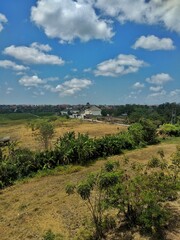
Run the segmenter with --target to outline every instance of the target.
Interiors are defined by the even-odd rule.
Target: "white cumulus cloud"
[[[112,17],[117,19],[119,22],[123,23],[127,21],[138,23],[153,25],[154,24],[160,24],[164,26],[168,29],[180,33],[180,23],[179,19],[180,7],[180,0],[151,0],[147,1],[143,0],[113,0],[109,1],[105,0],[96,0],[95,6],[101,10],[104,14]]]
[[[64,96],[73,95],[77,93],[78,92],[83,91],[81,90],[88,88],[91,84],[92,86],[92,81],[87,79],[80,79],[74,78],[69,81],[65,81],[65,82],[61,84],[56,86],[56,88],[52,89],[51,90],[51,91],[56,92],[57,92],[61,95],[59,96]]]
[[[146,78],[146,82],[157,85],[162,85],[170,81],[172,81],[172,78],[169,74],[165,73],[161,73],[159,74],[153,75],[149,78]]]
[[[180,89],[176,89],[172,91],[171,90],[170,95],[171,97],[178,96],[180,99]]]
[[[7,19],[6,16],[1,13],[0,14],[0,33],[3,29],[3,25],[9,21]]]
[[[133,88],[137,89],[141,89],[145,87],[145,85],[143,83],[137,82],[133,85]]]
[[[147,65],[143,60],[140,60],[135,57],[137,56],[131,55],[127,55],[121,54],[116,57],[117,58],[107,60],[97,65],[97,69],[94,72],[96,76],[107,76],[116,77],[127,74],[137,72],[139,69],[140,68]]]
[[[0,67],[8,69],[12,69],[16,71],[23,71],[28,69],[29,68],[22,65],[19,65],[11,61],[7,60],[0,60]]]
[[[43,84],[44,82],[42,79],[35,75],[31,76],[23,76],[19,81],[20,85],[22,85],[26,87],[36,87],[40,84]]]
[[[35,42],[30,45],[30,46],[37,49],[41,51],[43,51],[47,52],[52,50],[52,48],[47,44],[40,44],[36,42]]]
[[[152,86],[148,89],[150,89],[150,91],[157,92],[161,91],[163,88],[162,86]]]
[[[152,98],[157,97],[159,98],[166,95],[168,93],[164,90],[163,90],[159,92],[155,92],[153,93],[148,95],[148,97]]]
[[[48,50],[49,52],[51,48],[47,45],[43,45],[35,43],[32,43],[30,47],[24,46],[16,46],[12,45],[4,49],[3,53],[7,55],[11,56],[28,64],[43,64],[58,65],[62,65],[64,62],[61,58],[55,55],[51,55],[46,53]]]
[[[175,45],[174,47],[172,39],[168,38],[163,38],[161,39],[153,35],[149,35],[151,36],[141,36],[135,43],[132,47],[132,48],[136,49],[141,48],[152,51],[157,50],[171,50],[175,49]]]
[[[32,7],[31,12],[31,19],[36,25],[40,27],[44,30],[46,35],[52,38],[58,38],[62,42],[71,42],[76,39],[80,39],[82,41],[88,41],[94,39],[109,40],[114,34],[111,27],[111,23],[101,18],[97,14],[93,6],[93,1],[83,0],[76,0],[78,1],[70,0],[37,0],[37,5]]]

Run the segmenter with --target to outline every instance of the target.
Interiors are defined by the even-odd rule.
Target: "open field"
[[[120,131],[124,131],[128,127],[104,123],[89,122],[85,121],[72,119],[66,120],[68,119],[56,118],[58,119],[52,122],[55,126],[55,135],[52,141],[54,143],[55,143],[57,138],[64,134],[66,132],[70,131],[74,131],[77,133],[88,133],[90,137],[99,137],[103,136],[107,134],[112,134],[117,133]],[[20,146],[25,147],[27,147],[33,150],[36,150],[40,148],[40,147],[35,139],[32,134],[33,133],[30,127],[28,127],[29,120],[27,119],[9,120],[9,119],[6,121],[1,119],[0,124],[0,138],[5,136],[9,136],[14,140],[15,140],[19,141]]]
[[[83,226],[88,222],[89,216],[88,210],[85,204],[75,195],[67,196],[65,192],[65,187],[67,183],[71,182],[75,183],[86,177],[88,173],[100,170],[103,165],[107,160],[100,160],[87,167],[82,167],[70,166],[65,169],[58,172],[58,170],[53,170],[51,175],[43,177],[36,176],[35,178],[23,181],[0,192],[0,226],[1,240],[26,240],[30,239],[37,240],[41,240],[44,233],[50,228],[54,233],[62,235],[59,239],[69,240],[82,239],[78,237],[78,235]],[[142,149],[127,152],[126,155],[130,161],[145,163],[160,149],[164,150],[166,158],[169,158],[173,152],[175,152],[177,143],[163,143]],[[180,239],[180,232],[178,230],[172,233],[168,233],[167,238],[169,240],[176,240]],[[113,160],[118,160],[122,163],[123,155],[107,158]],[[142,237],[136,235],[134,239],[138,240],[149,239]],[[179,201],[174,207],[179,211],[180,211]]]

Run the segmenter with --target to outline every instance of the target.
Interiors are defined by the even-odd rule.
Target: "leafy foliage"
[[[151,143],[156,141],[155,129],[151,122],[147,122],[143,119],[143,126],[140,123],[131,125],[128,131],[112,135],[107,135],[101,138],[95,139],[90,138],[87,134],[75,134],[75,132],[68,132],[58,139],[53,150],[48,150],[50,141],[54,133],[54,127],[50,122],[38,121],[38,124],[33,125],[34,131],[39,140],[44,144],[45,150],[40,152],[33,152],[27,149],[18,148],[17,143],[13,141],[8,147],[8,155],[6,152],[6,156],[0,151],[0,174],[1,188],[12,184],[16,180],[27,176],[31,176],[32,174],[44,169],[52,169],[59,165],[78,164],[85,165],[101,157],[105,157],[122,153],[126,149],[130,150],[139,147],[143,146],[146,144]],[[110,171],[113,166],[107,165]]]
[[[78,194],[85,202],[90,210],[95,229],[95,234],[93,239],[102,239],[108,231],[116,226],[116,222],[119,218],[120,223],[123,219],[130,227],[134,226],[139,228],[145,232],[156,233],[160,232],[167,226],[171,219],[171,214],[165,203],[168,201],[172,201],[177,198],[177,194],[180,188],[179,181],[179,176],[180,148],[178,148],[171,160],[171,164],[162,169],[161,162],[165,160],[163,155],[163,160],[156,157],[147,164],[149,165],[140,166],[135,164],[125,163],[129,165],[128,171],[115,162],[107,162],[102,170],[98,173],[92,174],[82,182],[65,189],[68,194]],[[108,221],[105,211],[112,207],[118,210],[117,216],[112,219],[112,215]],[[150,166],[153,170],[149,170]]]
[[[176,137],[180,136],[180,125],[178,124],[175,125],[171,124],[164,124],[160,127],[159,132],[159,133],[163,135],[163,134],[169,136],[176,136]]]
[[[55,240],[56,239],[56,235],[50,230],[48,230],[43,237],[43,240]]]
[[[135,123],[133,124],[128,128],[129,132],[132,137],[133,140],[135,144],[135,145],[139,146],[137,145],[146,145],[145,142],[145,133],[143,129],[143,126],[139,123]]]
[[[111,218],[106,216],[105,213],[105,205],[104,205],[106,198],[108,189],[114,186],[117,182],[118,181],[119,173],[113,172],[114,167],[110,170],[111,169],[106,167],[106,168],[97,174],[92,174],[88,176],[86,180],[83,181],[76,185],[67,185],[66,189],[66,193],[71,194],[76,193],[80,196],[82,200],[84,200],[91,214],[93,223],[95,228],[95,233],[94,231],[93,239],[97,239],[98,240],[103,239],[105,232],[105,230],[108,230],[114,227],[115,223]],[[109,163],[109,166],[116,166],[113,164]]]
[[[157,127],[151,120],[142,118],[142,120],[141,118],[139,122],[142,126],[142,127],[144,134],[144,141],[148,144],[152,144],[157,143]]]
[[[35,126],[36,132],[35,130],[34,135],[39,142],[43,145],[45,150],[47,150],[49,148],[50,142],[52,138],[54,135],[54,128],[53,124],[50,123],[50,122],[42,121],[44,122],[40,122]]]

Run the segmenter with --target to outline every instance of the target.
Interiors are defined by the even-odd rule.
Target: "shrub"
[[[144,133],[144,141],[148,144],[153,144],[158,142],[157,137],[157,127],[151,120],[142,118],[142,120],[141,118],[139,122],[142,126],[142,129]]]
[[[105,209],[104,205],[107,193],[112,186],[116,185],[118,178],[119,174],[118,174],[112,170],[107,172],[104,168],[100,173],[96,174],[92,174],[88,176],[85,180],[76,185],[72,185],[68,184],[66,188],[66,193],[70,194],[77,193],[81,198],[81,199],[85,201],[91,214],[93,225],[94,223],[95,231],[93,237],[93,239],[95,239],[99,240],[104,238],[105,232],[107,230],[114,227],[115,223],[112,218],[108,218],[104,216]]]
[[[34,132],[34,135],[37,140],[42,144],[45,150],[47,150],[49,147],[50,146],[50,142],[54,135],[54,125],[49,122],[47,122],[43,121],[45,122],[40,122],[40,123],[36,125],[36,132]]]
[[[110,230],[115,229],[116,225],[116,221],[115,221],[114,217],[113,217],[109,215],[105,215],[104,219],[103,220],[102,225],[103,231],[108,232]]]
[[[162,227],[165,227],[170,216],[168,211],[162,206],[155,201],[152,201],[150,205],[149,203],[142,211],[141,214],[138,219],[140,225],[145,232],[149,231],[150,232],[156,232],[161,231]]]
[[[97,158],[96,152],[96,148],[94,140],[89,138],[90,137],[86,134],[78,134],[77,138],[75,135],[75,132],[69,132],[64,134],[64,136],[60,137],[57,141],[56,145],[55,146],[55,153],[57,153],[57,155],[61,156],[62,160],[62,163],[67,164],[71,163],[86,164],[91,160]]]
[[[28,149],[24,149],[18,148],[20,149],[15,149],[11,150],[10,154],[5,158],[1,161],[0,166],[0,181],[2,181],[3,185],[3,186],[7,186],[11,184],[16,180],[24,177],[29,175],[37,170],[39,167],[37,166],[35,161],[33,152]]]
[[[160,166],[161,162],[160,161],[157,157],[152,157],[150,161],[148,163],[148,167],[152,168],[156,168]]]
[[[145,133],[143,127],[140,123],[135,123],[131,125],[128,129],[129,133],[131,136],[134,142],[135,146],[142,145],[140,146],[145,145],[146,145],[145,140],[144,142],[145,137]]]
[[[171,124],[164,124],[160,127],[159,132],[162,136],[164,134],[168,136],[176,136],[176,137],[180,136],[180,125],[178,124],[175,125]]]
[[[48,230],[43,237],[43,240],[55,240],[56,236],[51,230]]]
[[[130,172],[123,170],[117,163],[107,162],[102,170],[98,173],[92,174],[84,181],[76,185],[68,185],[65,191],[69,194],[76,193],[86,202],[90,211],[95,228],[95,239],[102,239],[106,231],[107,231],[115,227],[116,220],[114,217],[109,218],[105,215],[105,211],[112,207],[118,210],[118,214],[117,217],[121,223],[123,217],[126,223],[130,226],[137,226],[145,232],[157,233],[165,228],[170,221],[171,217],[169,210],[164,203],[168,201],[172,201],[176,199],[180,188],[179,181],[179,176],[177,173],[177,166],[179,169],[179,160],[180,152],[178,147],[176,154],[173,155],[171,167],[171,172],[168,167],[166,168],[161,168],[161,161],[156,157],[153,158],[148,165],[154,168],[153,171],[147,171],[147,166],[141,166],[134,164]]]

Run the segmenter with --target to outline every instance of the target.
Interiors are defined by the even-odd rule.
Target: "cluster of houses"
[[[101,109],[96,106],[91,106],[89,107],[82,111],[83,110],[79,111],[81,110],[68,109],[61,111],[61,115],[64,116],[69,116],[71,118],[77,118],[82,119],[96,117],[101,116]]]

